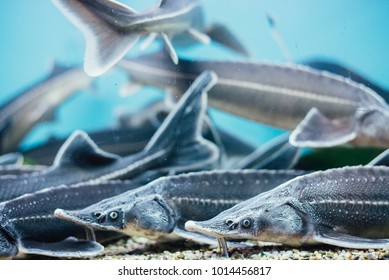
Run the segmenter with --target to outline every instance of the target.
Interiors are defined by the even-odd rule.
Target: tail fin
[[[205,159],[213,162],[219,160],[219,152],[216,146],[202,138],[201,134],[203,121],[205,116],[205,112],[207,105],[207,95],[205,94],[216,82],[217,78],[215,73],[208,71],[204,71],[193,83],[182,97],[151,139],[145,149],[151,152],[160,151],[158,150],[166,149],[171,151],[171,156],[166,163],[171,168],[178,168],[189,165],[193,166],[194,162],[203,164]]]
[[[131,35],[122,33],[119,27],[112,18],[112,14],[117,13],[125,14],[129,16],[137,14],[135,11],[128,7],[111,0],[102,2],[101,0],[96,1],[60,0],[51,0],[58,8],[75,26],[79,28],[85,37],[86,45],[86,49],[84,63],[84,69],[87,74],[91,76],[98,76],[107,71],[120,60],[139,39],[139,35]]]

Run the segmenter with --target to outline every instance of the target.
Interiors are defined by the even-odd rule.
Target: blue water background
[[[294,61],[298,62],[313,58],[321,58],[340,62],[354,69],[380,85],[389,88],[389,0],[349,0],[329,1],[307,0],[243,0],[237,1],[215,0],[203,0],[203,4],[208,22],[220,22],[227,25],[239,37],[249,50],[253,59],[270,62],[285,62],[283,55],[272,38],[265,14],[269,11],[276,19],[278,31],[282,35]],[[4,102],[11,97],[48,74],[54,61],[72,65],[82,65],[85,43],[82,35],[56,8],[49,0],[8,0],[0,2],[0,9],[3,13],[0,20],[0,67],[1,71],[0,80],[1,93],[0,102]],[[113,71],[95,80],[93,90],[86,90],[67,101],[58,109],[55,122],[38,125],[24,142],[24,146],[32,145],[45,140],[48,135],[66,136],[76,129],[90,131],[115,125],[118,112],[136,110],[151,99],[162,95],[160,90],[151,88],[142,89],[138,94],[124,98],[118,95],[120,87],[127,79],[123,72]],[[216,121],[230,130],[240,134],[253,143],[261,144],[282,131],[227,115],[213,112]],[[190,49],[179,50],[179,55],[191,58],[234,59],[243,58],[216,45],[206,46],[199,45]],[[157,1],[124,0],[122,2],[140,11],[152,5]],[[137,46],[127,55],[134,56],[140,53]]]

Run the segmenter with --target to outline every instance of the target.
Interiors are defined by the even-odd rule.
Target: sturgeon
[[[41,171],[18,176],[8,175],[0,177],[0,201],[5,201],[19,196],[26,193],[31,193],[48,187],[52,187],[64,184],[68,185],[76,183],[86,182],[97,183],[108,180],[132,178],[152,169],[163,174],[169,174],[169,172],[180,172],[200,170],[216,167],[219,161],[219,150],[214,144],[203,139],[201,135],[201,126],[206,107],[206,91],[216,82],[216,76],[211,72],[204,72],[194,83],[166,119],[143,150],[135,154],[126,157],[122,157],[102,151],[83,131],[78,131],[72,134],[59,151],[52,166]]]
[[[212,219],[200,221],[189,221],[184,225],[187,230],[205,234],[216,237],[222,240],[226,238],[241,239],[250,239],[285,244],[292,246],[310,245],[323,243],[342,247],[363,249],[372,248],[389,248],[389,190],[388,186],[389,174],[389,167],[377,166],[355,166],[319,171],[297,177],[265,193],[260,194],[221,213]]]
[[[71,210],[81,209],[98,202],[106,198],[117,195],[140,186],[143,181],[136,180],[132,181],[118,181],[106,182],[99,184],[80,184],[68,186],[62,185],[57,187],[49,188],[31,194],[27,194],[5,202],[0,203],[0,258],[11,258],[15,256],[19,253],[44,255],[55,257],[86,257],[95,255],[103,250],[103,246],[93,240],[93,232],[87,231],[84,228],[57,218],[53,214],[55,209],[59,207]],[[97,233],[97,241],[104,241],[108,236]]]
[[[120,60],[142,36],[148,36],[142,48],[144,48],[157,37],[161,37],[172,61],[177,65],[178,57],[171,40],[175,38],[180,41],[197,41],[207,44],[211,41],[210,36],[219,42],[236,51],[246,54],[247,52],[244,48],[228,29],[219,24],[212,25],[208,28],[205,27],[203,10],[199,1],[195,0],[162,0],[154,7],[142,12],[138,12],[131,8],[113,0],[51,0],[72,23],[82,31],[86,41],[86,48],[84,69],[90,76],[99,76],[108,70]]]
[[[242,170],[224,171],[217,170],[213,171],[204,171],[159,178],[144,186],[117,196],[109,198],[83,209],[75,211],[70,211],[63,209],[56,209],[53,215],[90,229],[113,231],[132,236],[143,236],[160,241],[167,241],[185,238],[194,239],[201,242],[214,244],[214,240],[207,239],[204,235],[191,234],[184,229],[185,222],[189,220],[210,218],[240,202],[272,188],[283,182],[302,174],[307,171],[285,170]]]
[[[55,64],[50,74],[46,77],[35,84],[30,86],[25,90],[3,104],[0,108],[0,153],[5,153],[17,150],[19,143],[33,127],[35,125],[40,122],[52,120],[56,107],[79,90],[89,86],[92,80],[89,76],[85,74],[81,67],[67,67]]]
[[[172,91],[174,95],[180,96],[196,76],[205,69],[209,69],[215,72],[219,77],[218,82],[209,93],[209,102],[211,106],[224,111],[268,125],[292,131],[290,141],[294,146],[325,147],[339,145],[351,142],[357,146],[366,146],[389,147],[389,129],[386,124],[389,119],[389,107],[382,98],[369,88],[344,77],[304,66],[287,64],[283,65],[254,62],[197,60],[187,60],[181,59],[178,65],[174,65],[164,51],[131,59],[123,59],[119,65],[129,73],[132,81],[137,84],[150,85]]]

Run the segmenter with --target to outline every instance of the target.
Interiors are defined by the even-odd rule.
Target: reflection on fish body
[[[385,147],[389,146],[389,129],[386,124],[389,119],[389,107],[380,96],[367,87],[340,76],[299,65],[282,65],[253,62],[245,62],[194,60],[182,60],[175,66],[164,52],[161,52],[132,59],[122,60],[119,65],[129,73],[132,81],[139,84],[151,85],[170,90],[176,95],[180,95],[198,73],[209,68],[219,76],[218,82],[209,94],[209,101],[211,106],[233,114],[269,125],[293,131],[290,138],[292,144],[298,146],[325,147],[343,144],[350,142],[357,146],[374,146]]]
[[[79,131],[72,134],[59,151],[52,166],[41,171],[17,176],[9,175],[0,177],[0,201],[5,201],[19,196],[23,194],[37,191],[46,188],[64,184],[68,185],[83,182],[89,182],[98,183],[105,180],[133,178],[150,169],[156,170],[162,174],[206,169],[216,167],[219,161],[219,152],[217,146],[201,138],[201,126],[206,107],[206,91],[216,82],[216,76],[210,72],[204,72],[193,84],[151,139],[143,150],[135,154],[125,157],[110,154],[98,148],[96,144],[90,139],[86,133]]]
[[[235,206],[206,221],[190,221],[186,223],[186,229],[214,236],[218,238],[249,239],[286,244],[293,246],[322,243],[349,248],[378,248],[389,247],[389,191],[387,184],[389,177],[389,168],[380,166],[368,167],[347,167],[316,172],[295,178],[266,193],[261,194]]]
[[[4,153],[16,150],[21,141],[25,136],[37,123],[51,120],[55,109],[61,103],[79,90],[87,87],[91,83],[92,79],[85,74],[81,68],[75,67],[65,67],[58,65],[54,65],[52,72],[48,77],[27,89],[0,107],[0,153]]]
[[[157,36],[162,38],[173,62],[177,65],[178,57],[171,40],[180,36],[204,43],[209,43],[210,39],[205,30],[202,8],[198,0],[160,0],[158,5],[143,12],[138,12],[118,2],[111,0],[52,0],[65,16],[83,32],[86,42],[85,64],[84,69],[90,76],[99,76],[108,70],[120,60],[138,40],[140,36],[149,35],[144,44],[144,48]],[[218,40],[235,50],[242,51],[242,47],[230,33],[226,33],[226,39]],[[220,29],[215,26],[209,30],[210,34]],[[181,38],[181,41],[188,41]]]
[[[128,235],[143,236],[160,240],[168,240],[180,238],[187,238],[198,239],[202,242],[210,243],[215,242],[202,236],[194,235],[184,230],[184,223],[190,219],[206,219],[206,217],[212,217],[236,204],[257,194],[268,190],[290,179],[305,173],[304,171],[282,170],[277,171],[265,170],[237,170],[233,171],[205,171],[165,177],[156,180],[145,186],[102,201],[84,209],[76,211],[67,211],[59,208],[55,212],[56,216],[83,226],[95,229],[121,232]]]

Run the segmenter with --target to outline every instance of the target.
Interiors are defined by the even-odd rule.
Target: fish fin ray
[[[251,56],[246,48],[240,41],[227,27],[223,25],[218,23],[215,23],[207,27],[205,33],[214,41],[244,56]]]
[[[169,54],[174,64],[178,65],[178,56],[172,44],[171,40],[167,34],[163,33],[161,35],[164,42],[164,43],[166,50]]]
[[[61,147],[54,160],[54,165],[58,167],[69,166],[77,166],[81,167],[90,166],[99,166],[109,164],[117,160],[119,157],[116,155],[108,153],[100,149],[89,137],[85,132],[81,131],[76,131],[71,135]]]
[[[389,166],[389,149],[386,150],[380,154],[366,165],[369,166]]]
[[[73,237],[69,237],[62,241],[57,242],[53,243],[44,243],[28,240],[22,240],[24,239],[18,241],[18,247],[20,252],[28,254],[36,254],[55,257],[87,257],[94,256],[103,251],[104,247],[98,243],[93,241],[89,241],[79,240]]]
[[[139,35],[123,35],[120,30],[96,15],[92,8],[78,1],[52,0],[59,9],[74,25],[80,29],[84,36],[86,43],[86,47],[84,63],[84,69],[87,74],[91,76],[98,76],[106,72],[122,58],[139,39]],[[132,15],[135,11],[115,1],[107,1],[106,5],[112,5],[112,8]]]
[[[336,246],[343,247],[359,249],[368,249],[389,247],[389,239],[372,239],[354,236],[343,233],[340,233],[332,229],[320,227],[314,234],[313,239],[318,242]]]
[[[153,42],[157,37],[158,34],[154,32],[153,32],[151,33],[150,33],[142,43],[140,47],[140,50],[143,51],[147,49]]]
[[[300,147],[329,147],[344,144],[355,139],[357,135],[355,131],[356,130],[354,121],[340,121],[336,122],[329,119],[325,116],[316,108],[312,108],[291,134],[289,140],[292,145]]]
[[[187,31],[187,32],[193,39],[206,45],[209,45],[211,43],[211,39],[208,35],[197,30],[193,28],[189,28]]]

